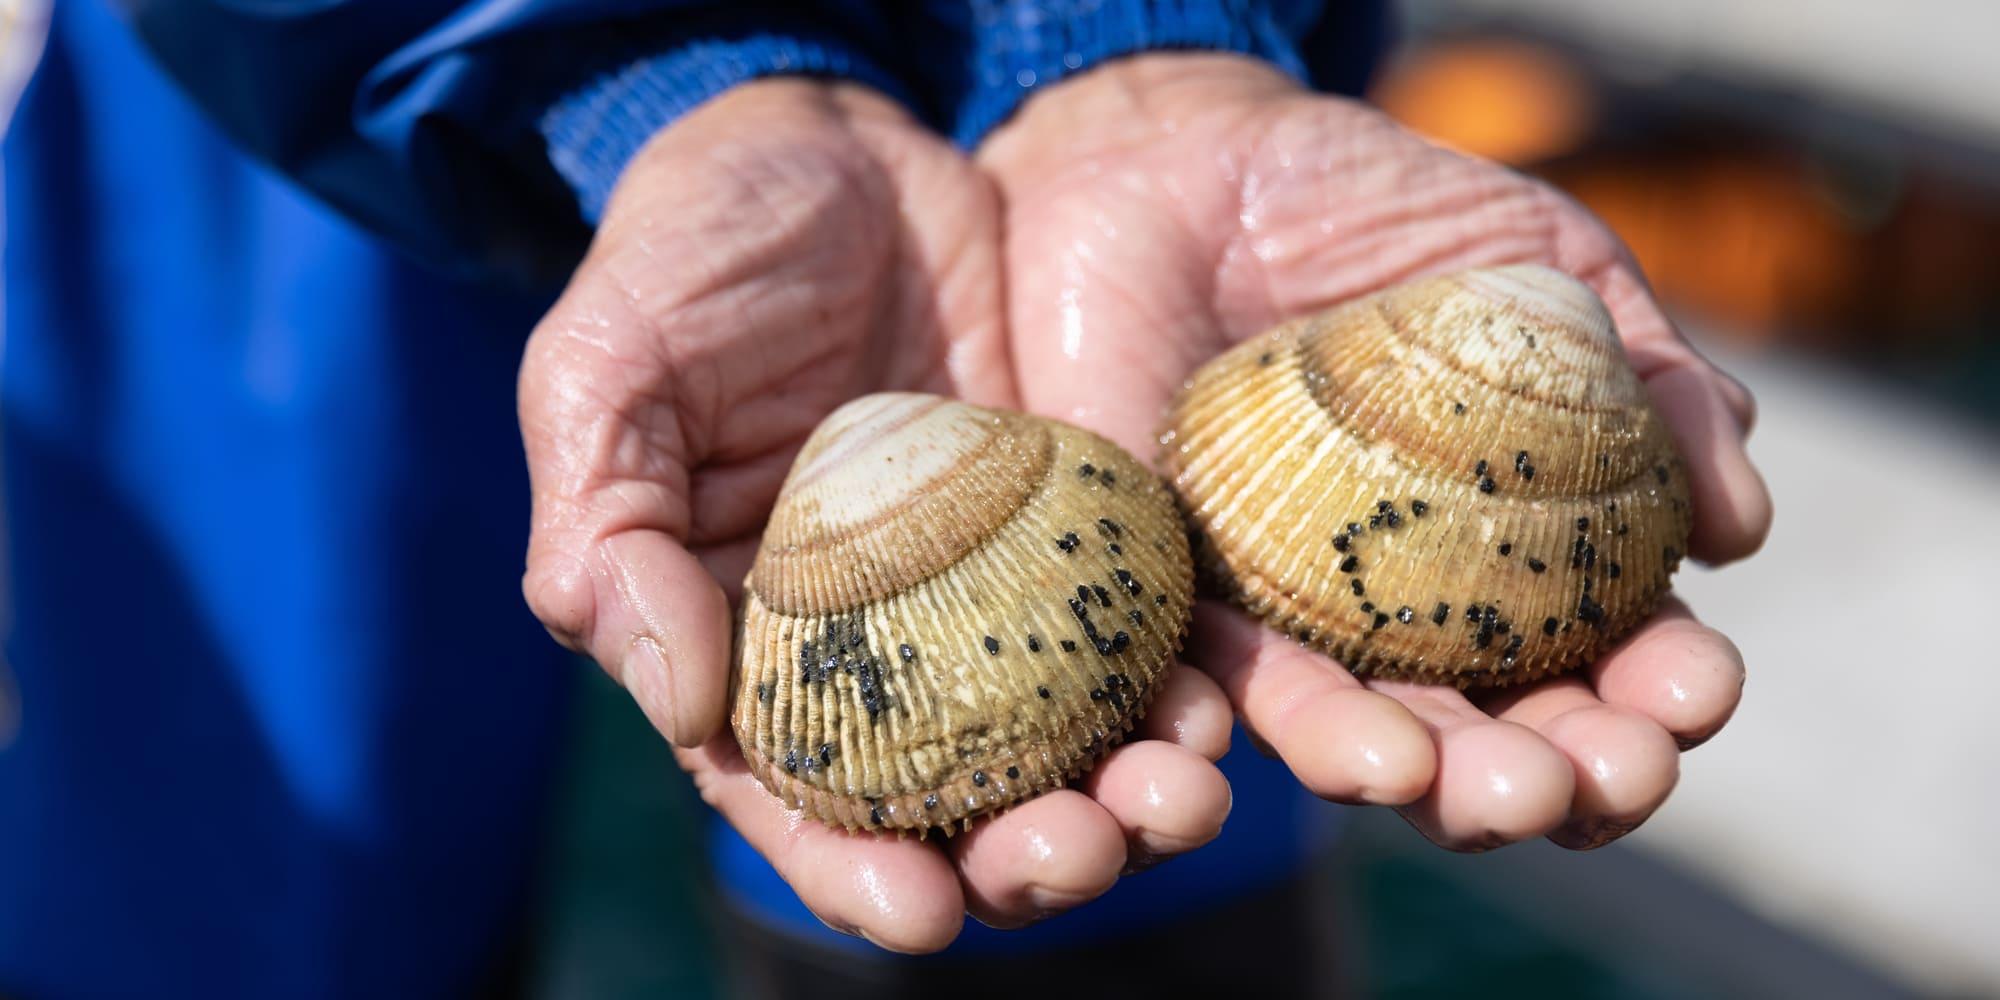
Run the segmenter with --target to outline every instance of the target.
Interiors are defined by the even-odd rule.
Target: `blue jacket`
[[[517,591],[527,503],[511,394],[522,339],[576,253],[622,162],[649,133],[720,89],[761,74],[806,71],[869,81],[970,145],[1031,90],[1122,52],[1176,45],[1255,52],[1330,86],[1355,87],[1379,38],[1379,11],[1365,3],[1323,19],[1313,3],[1195,0],[783,5],[782,15],[731,5],[632,0],[134,0],[120,19],[96,0],[61,0],[51,20],[0,21],[0,122],[26,57],[38,57],[0,147],[4,186],[0,425],[0,996],[418,996],[463,993],[490,973],[521,911],[573,667],[527,615]],[[1237,807],[1221,843],[1125,884],[1099,905],[1026,934],[969,933],[961,947],[1033,947],[1143,922],[1285,873],[1296,861],[1303,804],[1280,768],[1245,750],[1228,760]],[[745,908],[804,933],[824,933],[740,840],[717,831],[716,871]]]

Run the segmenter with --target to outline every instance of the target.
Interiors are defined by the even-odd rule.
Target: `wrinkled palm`
[[[1546,833],[1574,847],[1601,844],[1640,823],[1664,798],[1677,776],[1676,747],[1705,740],[1729,717],[1743,679],[1734,648],[1673,604],[1592,672],[1472,701],[1453,691],[1358,682],[1334,664],[1219,606],[1198,609],[1189,667],[1176,667],[1137,740],[1111,753],[1081,784],[1007,811],[946,845],[835,833],[786,809],[748,774],[724,726],[732,597],[792,456],[824,414],[862,392],[911,388],[1057,416],[1101,432],[1150,460],[1155,420],[1171,391],[1203,360],[1282,317],[1420,274],[1489,262],[1542,260],[1587,278],[1605,295],[1690,460],[1697,500],[1696,555],[1723,560],[1754,550],[1769,520],[1768,502],[1741,449],[1749,397],[1686,348],[1659,314],[1615,241],[1577,207],[1525,178],[1427,146],[1356,105],[1306,95],[1255,62],[1186,54],[1129,59],[1042,92],[970,162],[878,97],[853,87],[773,80],[740,87],[661,132],[626,170],[587,259],[529,342],[519,400],[536,505],[525,595],[555,636],[611,670],[668,739],[706,797],[829,924],[903,951],[942,948],[969,914],[998,926],[1022,924],[1093,899],[1124,873],[1211,840],[1229,811],[1229,789],[1211,762],[1227,747],[1232,710],[1317,793],[1334,800],[1394,804],[1440,844],[1470,850]]]
[[[1770,516],[1764,488],[1742,451],[1750,397],[1688,348],[1654,305],[1627,254],[1595,218],[1542,183],[1426,144],[1364,106],[1304,93],[1269,68],[1233,56],[1146,56],[1093,73],[1029,107],[983,148],[980,160],[1000,182],[1007,206],[1009,314],[1022,395],[1030,409],[1068,417],[1147,455],[1169,396],[1202,361],[1279,321],[1409,278],[1472,266],[1525,261],[1553,265],[1588,280],[1611,305],[1628,347],[1689,458],[1697,509],[1694,552],[1713,561],[1745,556],[1760,544]],[[1673,603],[1590,673],[1469,700],[1455,691],[1401,684],[1360,684],[1337,665],[1212,606],[1199,613],[1191,659],[1221,682],[1244,720],[1314,790],[1331,799],[1399,804],[1425,834],[1444,845],[1471,850],[1553,831],[1560,843],[1593,847],[1635,827],[1663,801],[1677,777],[1676,745],[1702,741],[1725,722],[1739,695],[1743,667],[1733,647]]]
[[[520,406],[536,507],[525,594],[557,638],[591,655],[622,682],[677,751],[704,794],[828,923],[899,950],[936,950],[954,937],[968,912],[994,925],[1019,925],[1098,896],[1127,868],[1207,842],[1228,813],[1228,787],[1210,761],[1226,748],[1230,713],[1211,680],[1178,667],[1139,738],[1113,752],[1079,788],[1045,795],[939,847],[930,842],[838,834],[788,810],[750,776],[723,725],[730,631],[727,593],[739,585],[791,457],[825,413],[866,391],[912,388],[1018,408],[1003,318],[997,190],[972,164],[877,97],[848,88],[776,80],[740,88],[662,132],[626,171],[588,258],[532,339],[521,371]]]

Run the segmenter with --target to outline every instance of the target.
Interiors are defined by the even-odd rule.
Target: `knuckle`
[[[523,593],[531,611],[557,641],[574,650],[584,650],[594,616],[594,587],[590,575],[580,559],[555,553],[543,552],[532,557],[523,578]]]

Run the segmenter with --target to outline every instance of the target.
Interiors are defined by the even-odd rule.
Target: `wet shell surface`
[[[1356,673],[1467,687],[1519,683],[1587,664],[1653,612],[1685,550],[1691,519],[1685,470],[1666,427],[1627,360],[1603,302],[1582,283],[1547,267],[1517,266],[1470,271],[1402,285],[1278,327],[1231,350],[1196,373],[1176,399],[1163,437],[1164,465],[1198,534],[1197,561],[1217,586],[1274,627],[1334,655]]]
[[[750,769],[784,801],[830,824],[856,829],[950,830],[953,825],[1064,784],[1118,742],[1142,716],[1180,645],[1192,602],[1193,570],[1183,523],[1160,479],[1105,439],[1061,423],[914,394],[880,394],[859,399],[830,414],[808,441],[785,482],[746,585],[738,631],[733,726]]]

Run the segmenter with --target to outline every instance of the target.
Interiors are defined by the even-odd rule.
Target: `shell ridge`
[[[1445,352],[1429,350],[1420,340],[1407,333],[1405,321],[1394,315],[1386,301],[1377,301],[1374,306],[1375,315],[1391,330],[1405,347],[1421,352],[1468,382],[1474,383],[1493,389],[1500,389],[1476,371],[1468,369],[1456,358]],[[1543,393],[1519,393],[1525,398],[1564,410],[1590,413],[1619,408],[1617,404],[1593,406]]]
[[[1335,653],[1359,672],[1461,684],[1509,684],[1591,661],[1659,604],[1689,525],[1683,467],[1666,430],[1630,369],[1608,313],[1567,276],[1517,268],[1489,281],[1475,273],[1464,292],[1425,282],[1383,292],[1304,320],[1293,320],[1220,356],[1189,379],[1170,411],[1162,455],[1183,509],[1194,523],[1203,571],[1240,605],[1303,642]],[[1516,286],[1528,292],[1520,309],[1506,305],[1505,293]]]
[[[754,773],[781,798],[829,822],[857,829],[945,830],[1067,780],[1124,737],[1149,703],[1179,644],[1193,594],[1186,538],[1170,495],[1146,469],[1103,438],[1050,422],[1036,425],[1041,457],[1034,479],[977,476],[953,485],[944,502],[908,507],[901,536],[945,537],[958,508],[1016,497],[975,545],[948,565],[852,608],[776,607],[763,592],[755,567],[742,613],[743,640],[735,725]],[[802,561],[795,575],[823,593],[848,585],[858,568],[822,558]],[[832,665],[804,663],[813,644],[837,641],[842,654]],[[966,441],[961,414],[945,413],[948,440]],[[866,484],[869,465],[836,474],[830,482]],[[856,451],[864,457],[904,453],[889,441]],[[1072,616],[1069,601],[1080,585],[1090,601],[1083,615]],[[863,497],[842,503],[842,512],[875,513]],[[924,473],[950,463],[934,454],[917,459]],[[878,424],[895,410],[860,414]],[[1031,418],[992,417],[996,425]]]

